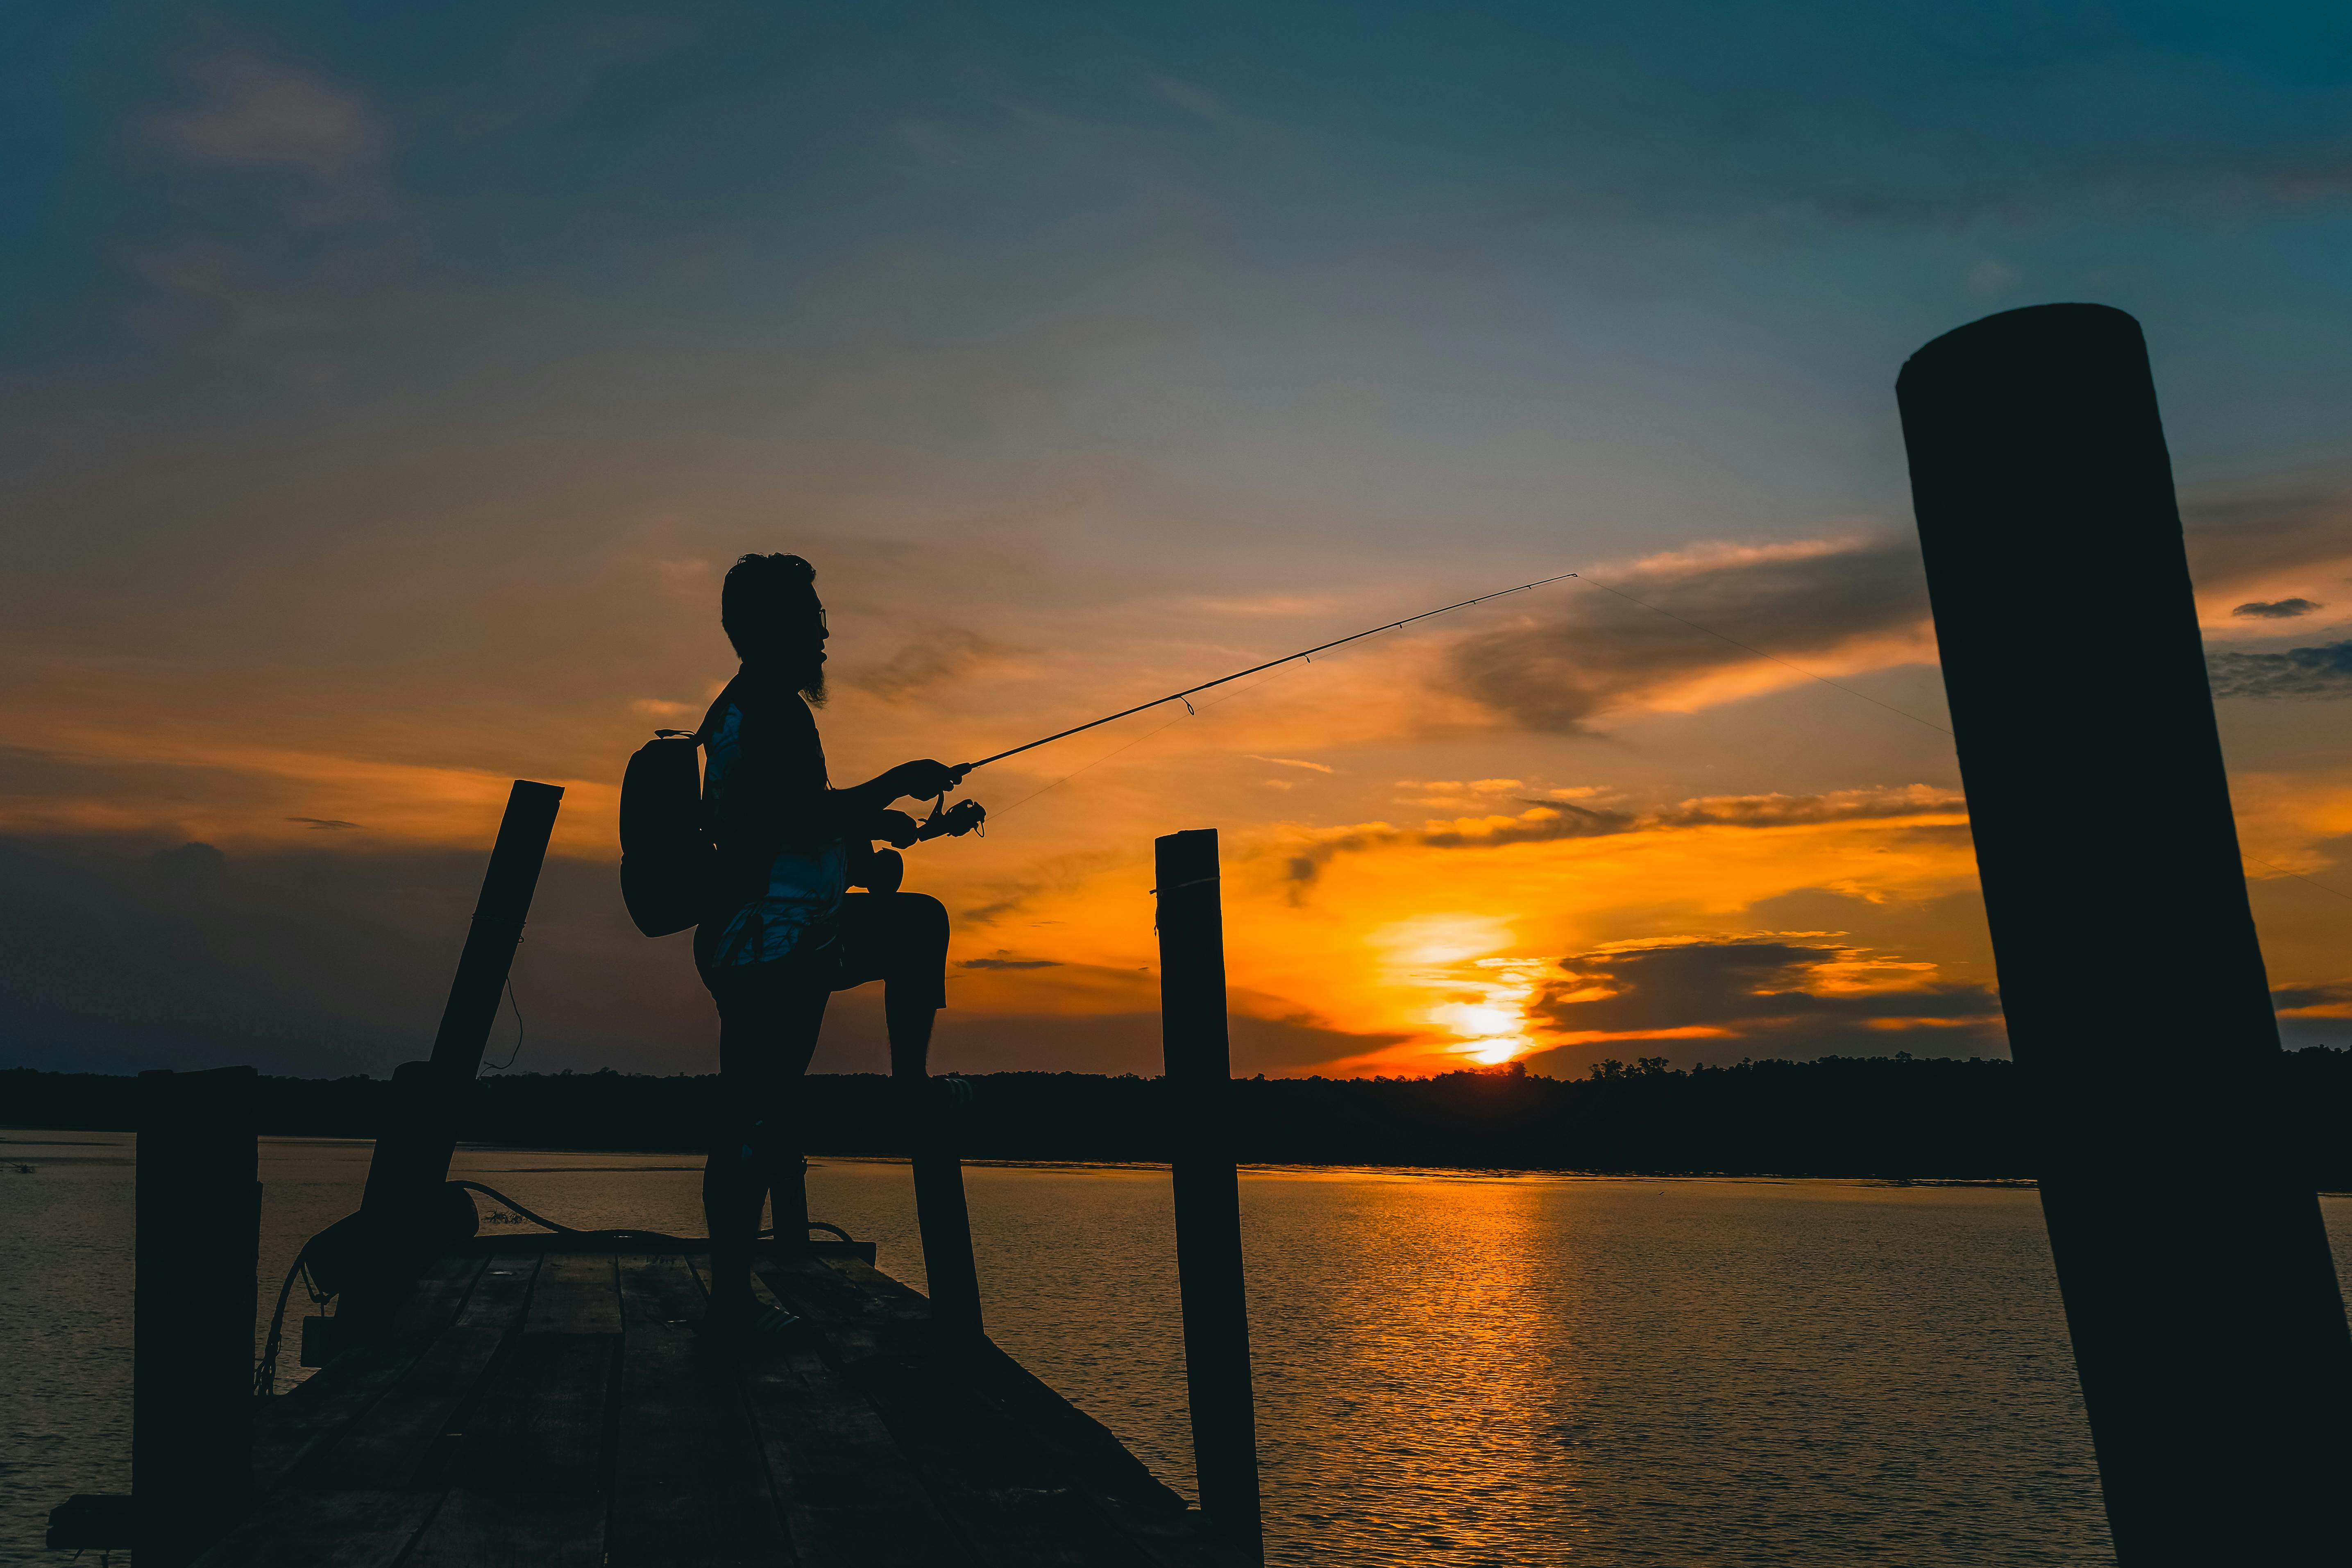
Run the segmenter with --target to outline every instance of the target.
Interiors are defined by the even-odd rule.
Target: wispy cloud
[[[914,700],[971,673],[1005,651],[1001,646],[976,632],[951,627],[930,630],[902,646],[890,658],[879,664],[860,667],[842,672],[840,681],[893,704]]]
[[[1903,789],[1864,789],[1809,795],[1772,795],[1697,797],[1647,814],[1590,808],[1564,801],[1537,805],[1514,816],[1492,816],[1412,830],[1375,824],[1342,831],[1288,856],[1287,879],[1299,886],[1312,883],[1328,862],[1344,854],[1409,845],[1444,849],[1481,849],[1646,832],[1723,827],[1769,829],[1850,822],[1905,820],[1964,814],[1966,798],[1958,793],[1915,784]]]
[[[1715,545],[1658,556],[1592,574],[1594,581],[1641,601],[1650,609],[1597,592],[1570,597],[1557,612],[1462,640],[1452,653],[1456,679],[1468,694],[1531,729],[1584,734],[1610,712],[1645,704],[1697,705],[1805,679],[1770,658],[1821,661],[1869,647],[1868,666],[1931,658],[1924,576],[1916,541],[1901,534],[1873,535],[1761,546]]]
[[[2336,643],[2274,653],[2254,653],[2228,649],[2210,652],[2207,660],[2215,697],[2278,700],[2338,699],[2352,696],[2352,639]]]
[[[243,51],[201,59],[188,72],[203,100],[192,110],[159,117],[153,125],[160,139],[188,162],[243,170],[284,172],[301,178],[309,193],[289,205],[289,213],[304,223],[319,225],[383,216],[392,205],[375,174],[388,139],[383,126],[360,98],[310,75]]]
[[[1940,979],[1933,963],[1879,955],[1825,932],[1765,932],[1720,937],[1679,937],[1618,942],[1567,957],[1532,1011],[1568,1047],[1661,1039],[1711,1039],[1805,1055],[1858,1049],[1874,1054],[1889,1048],[1889,1036],[1915,1030],[1932,1031],[1938,1050],[1995,1050],[2002,1042],[1999,997],[1989,984]]]

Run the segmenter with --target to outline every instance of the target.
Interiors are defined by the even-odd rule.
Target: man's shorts
[[[853,893],[845,896],[833,941],[770,963],[704,972],[705,983],[722,1002],[742,988],[806,987],[837,992],[884,980],[903,1000],[938,1009],[945,1006],[944,976],[948,934],[947,914],[938,900],[927,895]],[[698,931],[698,957],[703,943]]]

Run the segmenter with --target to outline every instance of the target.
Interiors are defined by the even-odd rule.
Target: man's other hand
[[[905,813],[894,810],[884,810],[877,815],[874,826],[874,834],[898,849],[908,848],[917,842],[919,826],[913,817]]]

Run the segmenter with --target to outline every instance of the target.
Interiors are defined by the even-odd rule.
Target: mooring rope
[[[603,1242],[625,1247],[641,1243],[689,1248],[704,1238],[681,1237],[660,1232],[625,1228],[582,1229],[548,1219],[501,1192],[478,1182],[458,1179],[449,1184],[489,1197],[520,1217],[560,1237]],[[320,1290],[307,1270],[309,1243],[298,1254],[282,1284],[265,1343],[255,1372],[254,1395],[267,1399],[276,1394],[277,1365],[281,1352],[283,1325],[291,1290],[298,1277],[302,1279],[312,1304],[323,1308],[334,1296]],[[845,1243],[854,1243],[855,1239],[845,1228],[812,1219],[806,1228],[828,1233]],[[772,1238],[777,1233],[772,1226],[758,1231],[757,1238]]]

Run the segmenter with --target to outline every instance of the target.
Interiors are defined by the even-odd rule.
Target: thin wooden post
[[[441,1084],[445,1121],[434,1129],[431,1180],[445,1180],[455,1141],[457,1116],[478,1075],[527,920],[563,794],[562,787],[518,779],[513,784],[430,1057],[431,1065]]]
[[[446,1185],[460,1117],[474,1085],[529,912],[563,792],[557,786],[517,779],[512,785],[429,1061],[404,1063],[395,1069],[358,1213],[315,1237],[310,1247],[313,1276],[329,1289],[342,1291],[346,1331],[364,1337],[377,1331],[435,1239],[472,1235],[473,1209],[465,1194]]]
[[[2152,375],[2137,322],[2105,307],[2059,304],[1991,316],[1932,342],[1907,363],[1897,387],[1935,620],[2012,1051],[2040,1143],[2040,1189],[2120,1562],[2124,1565],[2340,1561],[2342,1479],[2352,1468],[2352,1342],[2311,1182],[2302,1175],[2279,1100],[2280,1045],[2244,881]]]
[[[394,1112],[372,1163],[363,1206],[425,1202],[446,1177],[458,1118],[478,1072],[532,900],[563,792],[559,786],[517,779],[510,792],[427,1066],[412,1087],[393,1095]]]
[[[1231,1079],[1217,835],[1213,829],[1180,832],[1155,840],[1166,1085],[1173,1130],[1172,1182],[1189,1400],[1202,1509],[1214,1534],[1257,1561],[1264,1559],[1261,1506],[1236,1170],[1230,1134]]]
[[[912,1162],[919,1225],[933,1321],[950,1337],[977,1341],[984,1331],[961,1159],[950,1135],[950,1109],[937,1100],[919,1110],[915,1121],[919,1140]],[[934,1090],[936,1079],[914,1080],[924,1090]]]
[[[257,1172],[256,1074],[250,1067],[187,1073],[147,1072],[139,1077],[136,1161],[132,1493],[138,1562],[146,1568],[172,1568],[191,1562],[239,1519],[248,1507],[253,1439],[254,1342],[260,1192]]]

